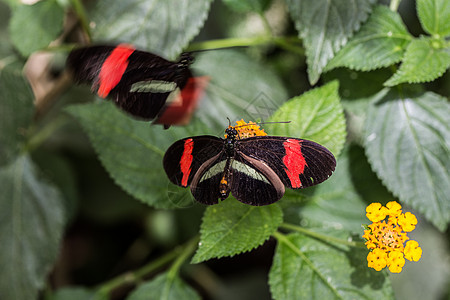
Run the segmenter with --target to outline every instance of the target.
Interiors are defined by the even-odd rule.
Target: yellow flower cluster
[[[370,251],[367,257],[368,262],[368,266],[378,271],[380,271],[387,266],[392,273],[400,273],[405,263],[405,258],[411,261],[418,261],[422,254],[422,250],[417,242],[408,238],[406,233],[415,229],[417,222],[417,218],[411,212],[402,213],[401,205],[394,201],[392,201],[383,206],[379,203],[372,203],[366,209],[366,216],[372,222],[364,232],[363,236],[366,240],[366,246]]]
[[[238,124],[235,126],[230,126],[237,130],[239,139],[247,138],[255,136],[265,136],[268,134],[264,132],[264,129],[260,129],[260,126],[255,123],[251,121],[250,120],[247,124],[242,118],[241,120],[236,122]],[[227,138],[227,135],[225,135],[225,138]]]

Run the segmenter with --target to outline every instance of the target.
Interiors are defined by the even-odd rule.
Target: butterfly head
[[[179,59],[178,62],[178,66],[181,68],[186,68],[190,66],[193,63],[194,59],[194,57],[189,53],[185,52],[181,54]]]
[[[234,129],[236,128],[232,126],[229,126],[225,131],[225,138],[228,139],[234,140],[239,139],[239,134],[238,130]]]

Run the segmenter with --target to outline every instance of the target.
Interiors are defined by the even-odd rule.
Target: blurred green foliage
[[[450,3],[446,0],[405,1],[391,0],[389,7],[372,0],[339,1],[309,0],[256,0],[232,1],[125,0],[69,1],[43,0],[33,4],[5,0],[0,2],[0,227],[0,299],[8,299],[240,299],[392,299],[442,299],[448,296],[448,234],[450,215],[450,106],[448,101],[450,54]],[[232,197],[210,208],[195,203],[188,189],[177,188],[166,179],[161,162],[166,148],[181,137],[208,134],[222,136],[228,119],[292,121],[288,124],[263,124],[268,134],[311,139],[326,146],[337,156],[337,169],[330,179],[316,187],[298,191],[288,191],[281,201],[265,207],[245,206]],[[194,74],[210,76],[210,84],[189,126],[167,129],[131,118],[108,101],[96,99],[87,86],[73,87],[64,70],[65,55],[75,45],[123,42],[174,60],[184,50],[212,50],[195,54]],[[420,216],[416,236],[425,254],[420,262],[407,264],[403,273],[395,276],[367,269],[366,250],[361,246],[362,224],[367,223],[364,207],[373,201],[385,203],[394,199]]]

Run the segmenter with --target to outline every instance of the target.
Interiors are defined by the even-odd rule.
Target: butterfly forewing
[[[159,114],[172,94],[177,93],[185,86],[188,80],[192,75],[187,66],[182,66],[178,63],[169,61],[151,53],[135,50],[133,46],[121,44],[117,46],[95,46],[77,49],[71,52],[67,60],[67,64],[77,81],[91,83],[93,91],[103,98],[111,98],[121,108],[136,117],[144,119],[153,119]]]
[[[293,138],[264,136],[262,137],[254,137],[237,141],[236,144],[236,151],[243,154],[263,162],[278,175],[283,184],[290,188],[297,189],[312,186],[324,181],[331,175],[335,168],[336,164],[334,156],[324,147],[316,143],[311,141]]]
[[[191,184],[193,178],[203,164],[223,151],[223,147],[224,143],[222,139],[214,136],[198,136],[196,137],[191,137],[180,140],[171,145],[168,150],[167,150],[163,159],[163,166],[171,182],[182,187],[186,187]]]

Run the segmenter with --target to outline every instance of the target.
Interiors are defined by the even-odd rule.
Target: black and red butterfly
[[[102,98],[111,98],[119,107],[133,116],[141,119],[148,120],[161,116],[165,109],[170,106],[169,104],[176,100],[188,83],[195,86],[196,82],[189,68],[193,60],[192,56],[188,53],[183,53],[177,62],[172,62],[154,54],[137,50],[132,45],[122,44],[116,46],[94,46],[76,49],[71,52],[67,59],[67,65],[72,72],[76,81],[90,83],[94,92]],[[163,123],[171,126],[174,121],[168,120],[171,124]]]
[[[237,127],[228,126],[225,139],[209,135],[190,137],[180,140],[171,145],[165,154],[163,162],[164,168],[171,182],[182,187],[190,186],[192,195],[198,202],[209,205],[216,204],[221,200],[226,199],[230,193],[239,201],[251,205],[258,206],[271,204],[281,199],[285,192],[285,187],[293,189],[300,189],[318,184],[328,179],[336,167],[336,160],[332,153],[324,147],[312,141],[295,138],[272,136],[255,136],[240,139]]]

